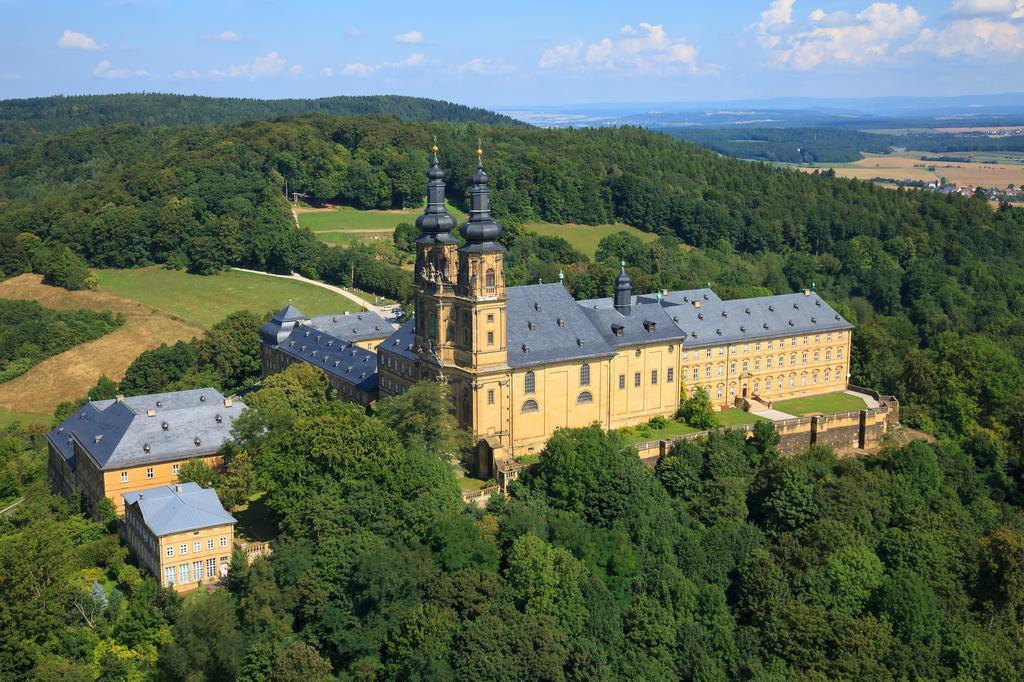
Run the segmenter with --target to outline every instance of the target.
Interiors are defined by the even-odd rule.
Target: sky
[[[0,98],[140,91],[268,98],[371,94],[398,94],[434,97],[474,105],[497,107],[591,103],[693,101],[769,98],[783,96],[839,97],[964,95],[1024,91],[1024,0],[915,0],[905,3],[798,0],[631,0],[464,2],[241,0],[194,2],[187,0],[0,0]]]

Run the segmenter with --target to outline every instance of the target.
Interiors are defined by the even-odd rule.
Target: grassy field
[[[855,411],[864,409],[866,405],[862,398],[841,392],[774,402],[772,408],[785,413],[800,416],[811,414]]]
[[[632,226],[621,224],[608,224],[595,226],[574,224],[556,224],[540,222],[526,224],[529,228],[542,235],[555,236],[566,239],[571,245],[591,258],[595,255],[600,240],[608,235],[620,232],[626,232],[635,236],[646,242],[655,241],[658,235],[642,231]]]
[[[39,424],[48,426],[52,418],[50,415],[33,413],[15,412],[0,408],[0,428],[5,428],[15,423],[19,423],[23,426],[27,426]]]
[[[769,421],[764,418],[741,409],[731,409],[718,412],[717,415],[720,425],[724,427],[736,426],[756,423],[759,421]]]
[[[942,178],[959,185],[1005,188],[1010,183],[1017,185],[1024,184],[1024,166],[1020,165],[1024,158],[1021,154],[998,153],[981,153],[973,154],[952,152],[944,154],[908,151],[900,154],[868,155],[863,159],[851,164],[820,165],[816,168],[801,166],[803,172],[832,168],[838,176],[868,180],[878,177],[900,180],[907,179],[927,182]],[[945,156],[964,156],[965,161],[921,161],[922,156],[930,157]]]
[[[206,329],[234,311],[247,309],[260,313],[281,309],[290,300],[307,315],[359,310],[354,303],[343,297],[324,289],[302,282],[229,270],[209,277],[155,267],[142,269],[97,271],[100,290],[125,298],[133,299],[174,317]]]
[[[392,230],[401,222],[414,222],[417,216],[423,212],[423,208],[398,209],[394,210],[363,210],[350,207],[333,207],[324,209],[297,209],[299,225],[315,232],[323,230]],[[449,204],[447,210],[460,222],[466,220],[468,216]]]

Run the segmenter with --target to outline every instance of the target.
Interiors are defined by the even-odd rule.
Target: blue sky
[[[161,0],[100,0],[94,1],[0,0],[0,98],[133,91],[156,91],[256,97],[300,97],[391,93],[430,96],[485,106],[539,105],[596,102],[647,102],[809,96],[950,95],[1024,91],[1024,0],[916,0],[892,3],[798,0],[661,1],[509,2],[374,2],[242,0],[200,2]]]

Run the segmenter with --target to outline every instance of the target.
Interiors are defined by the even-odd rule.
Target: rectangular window
[[[179,547],[179,554],[181,555],[185,555],[188,553],[188,549],[187,544],[181,544]]]
[[[723,388],[720,384],[717,389],[717,396],[719,399],[723,398]]]
[[[674,381],[674,369],[672,368],[668,368],[667,370],[667,374],[666,379],[668,383],[673,383]]]
[[[710,378],[711,376],[711,372],[712,368],[709,364],[706,368],[706,370],[705,374],[706,378]]]
[[[122,483],[127,483],[128,481],[128,471],[125,471],[121,472],[120,477]]]
[[[773,348],[773,341],[771,340],[769,340],[767,345],[767,349],[770,350],[774,349]]]
[[[758,342],[756,343],[755,344],[755,352],[759,352],[761,349],[761,344],[762,343]]]
[[[182,584],[190,582],[190,563],[184,563],[179,566],[179,580]]]
[[[651,370],[651,384],[655,386],[658,382],[658,371],[656,370]]]
[[[216,575],[216,561],[214,558],[210,558],[205,561],[206,571],[206,578],[214,578]]]
[[[759,370],[760,368],[760,359],[755,359],[754,362],[754,368],[755,370]]]
[[[723,376],[724,374],[724,364],[720,363],[718,366],[717,371],[718,376]]]
[[[795,347],[797,344],[797,338],[795,337],[794,336],[791,340],[791,347]]]
[[[202,579],[203,575],[203,561],[195,561],[192,565],[192,571],[194,578],[194,580],[198,581]]]
[[[712,349],[710,348],[708,348],[706,354],[707,357],[711,357],[712,355]]]
[[[201,551],[201,544],[198,540],[193,543],[193,553],[197,553]]]
[[[641,373],[637,371],[634,375],[634,387],[639,387],[641,384]],[[696,368],[695,370],[694,369],[696,375]]]
[[[221,536],[220,541],[220,547],[227,547],[227,540],[226,536]]]
[[[493,323],[494,321],[494,315],[492,314],[488,314],[487,317],[487,322],[489,323]]]
[[[494,390],[492,389],[488,390],[487,397],[487,403],[493,405],[495,399],[494,394]]]
[[[488,331],[487,334],[487,344],[489,345],[493,345],[494,341],[494,332],[492,331]]]
[[[172,473],[175,477],[179,475],[180,468],[180,464],[173,464],[172,467]]]
[[[625,388],[625,384],[626,380],[625,374],[620,374],[619,377],[618,382],[619,388],[620,390]]]
[[[165,550],[165,555],[168,557],[173,557],[174,555],[174,551],[173,547],[174,546],[168,545]]]
[[[697,367],[693,368],[692,378],[695,380],[699,379],[699,371]]]
[[[742,369],[744,372],[748,371],[748,361],[746,360],[745,359],[742,363]]]
[[[154,476],[154,468],[150,467],[146,469],[146,478],[151,480]]]
[[[725,347],[719,347],[718,351],[718,355],[721,356],[723,356],[725,351]]]
[[[743,352],[745,353],[749,352],[749,344],[744,344],[744,347]]]
[[[174,566],[170,566],[165,568],[165,583],[167,586],[171,586],[175,584],[176,571]]]

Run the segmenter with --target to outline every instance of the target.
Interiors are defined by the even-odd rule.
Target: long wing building
[[[451,234],[457,223],[444,207],[445,185],[435,151],[429,174],[427,208],[417,221],[418,228],[413,319],[393,331],[372,320],[377,335],[358,335],[354,326],[326,324],[303,316],[290,305],[265,326],[262,334],[264,373],[272,373],[297,360],[322,367],[342,398],[367,404],[376,398],[400,394],[420,379],[448,382],[459,423],[475,434],[484,473],[501,460],[539,451],[556,429],[597,424],[609,429],[639,424],[659,415],[675,415],[684,391],[703,386],[717,405],[730,406],[742,398],[778,399],[844,390],[847,383],[852,325],[813,291],[723,302],[710,288],[635,295],[624,264],[609,298],[576,301],[560,283],[506,287],[503,272],[504,249],[498,241],[503,228],[489,214],[489,180],[479,157],[472,181],[470,218],[461,227],[462,247]]]

